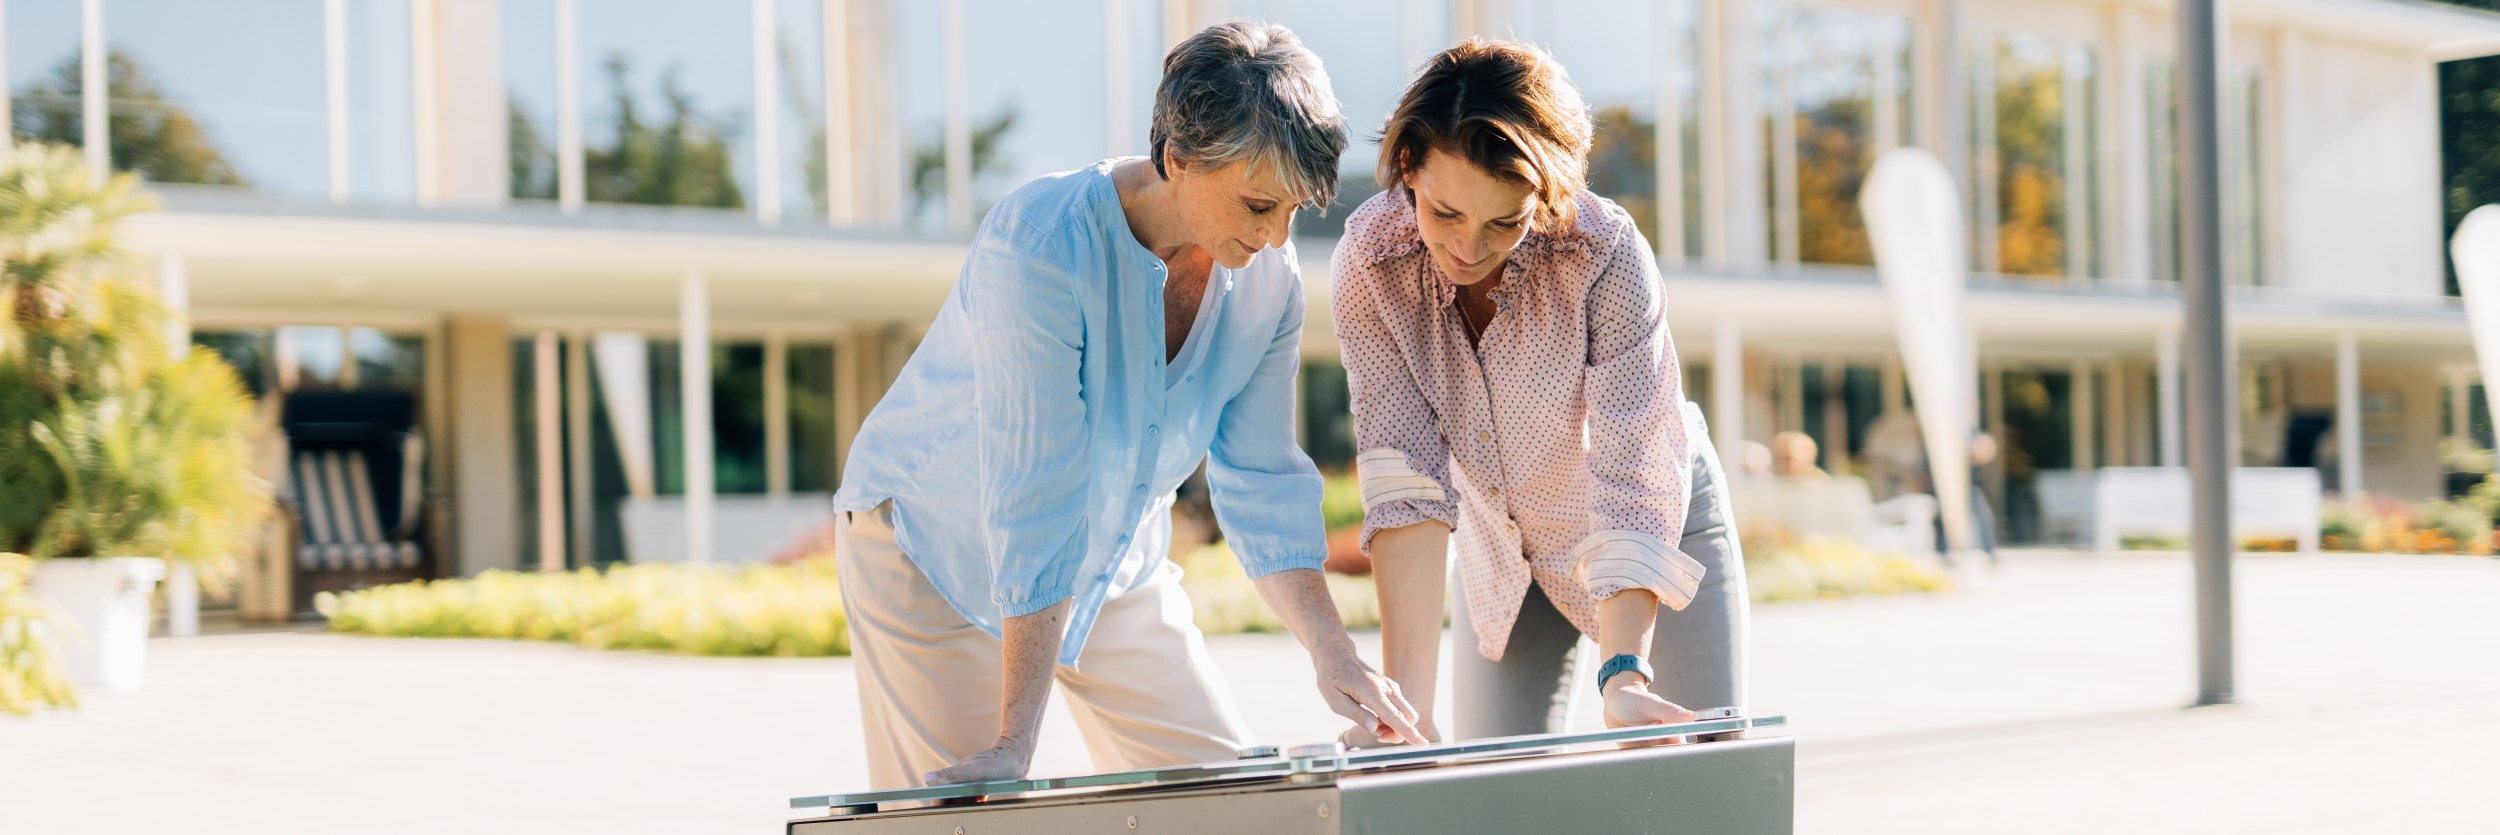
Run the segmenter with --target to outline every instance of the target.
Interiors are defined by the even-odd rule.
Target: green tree
[[[1596,108],[1592,115],[1593,131],[1586,175],[1590,190],[1597,195],[1613,200],[1630,214],[1645,237],[1654,243],[1657,239],[1656,120],[1643,118],[1628,106],[1613,105]]]
[[[612,146],[584,149],[586,199],[598,202],[742,208],[747,204],[733,172],[730,144],[739,137],[741,120],[736,114],[706,117],[672,68],[658,78],[666,116],[656,123],[646,121],[631,92],[630,62],[619,54],[606,61],[616,115]]]
[[[508,96],[508,140],[510,175],[509,196],[525,199],[555,200],[558,196],[558,182],[557,155],[545,140],[537,124]]]
[[[970,139],[972,176],[975,182],[1000,172],[1013,161],[1001,154],[1001,148],[1015,126],[1018,116],[1014,103],[1006,103],[996,114],[972,127]],[[918,215],[933,205],[942,206],[946,197],[946,166],[943,130],[935,132],[928,141],[918,144],[912,149],[911,186],[914,198],[914,214]],[[973,213],[976,219],[986,213],[987,207],[981,206]]]
[[[207,130],[180,105],[172,101],[144,67],[124,51],[110,50],[107,57],[108,97],[112,103],[108,118],[109,151],[112,163],[119,169],[135,172],[149,181],[241,186],[250,184],[217,147]],[[74,54],[14,96],[13,128],[19,137],[77,147],[84,143],[82,61]]]

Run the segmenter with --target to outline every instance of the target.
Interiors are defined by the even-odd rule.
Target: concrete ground
[[[1799,832],[2235,832],[2494,831],[2500,810],[2483,799],[2500,774],[2500,560],[2366,556],[2248,557],[2239,564],[2240,706],[2184,710],[2194,691],[2190,569],[2178,556],[2089,557],[2033,552],[1967,575],[1963,590],[1936,596],[1770,605],[1755,609],[1754,710],[1789,715],[1799,746]],[[789,797],[864,785],[848,661],[686,658],[498,642],[397,640],[279,632],[155,641],[146,689],[133,695],[89,694],[82,710],[0,720],[0,833],[548,833],[777,833]],[[1287,743],[1330,738],[1339,726],[1312,695],[1300,649],[1282,636],[1229,636],[1211,643],[1261,741]],[[1054,710],[1037,774],[1089,771],[1071,724]]]

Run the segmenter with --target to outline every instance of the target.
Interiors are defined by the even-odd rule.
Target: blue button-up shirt
[[[1074,665],[1102,603],[1152,579],[1170,544],[1169,510],[1175,489],[1205,460],[1220,530],[1251,577],[1323,564],[1320,475],[1292,439],[1304,295],[1292,246],[1262,250],[1243,269],[1214,268],[1206,292],[1219,295],[1196,323],[1198,344],[1177,361],[1188,364],[1167,384],[1163,264],[1133,237],[1106,162],[1044,177],[1017,189],[987,214],[955,286],[924,340],[856,437],[835,503],[838,511],[867,511],[890,499],[897,543],[955,611],[995,636],[1004,618],[1032,613],[1074,597],[1060,662]]]

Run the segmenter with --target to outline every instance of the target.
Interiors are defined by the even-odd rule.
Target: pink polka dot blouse
[[[1485,657],[1498,659],[1532,583],[1584,634],[1597,635],[1597,602],[1622,590],[1645,587],[1674,609],[1691,602],[1703,568],[1677,549],[1686,514],[1690,450],[1682,421],[1679,368],[1667,327],[1665,293],[1649,245],[1626,213],[1610,201],[1582,194],[1571,230],[1529,233],[1508,258],[1493,298],[1499,312],[1472,347],[1456,305],[1456,290],[1426,254],[1409,194],[1401,187],[1372,197],[1353,213],[1333,256],[1334,316],[1350,384],[1365,520],[1361,539],[1366,552],[1377,531],[1433,521],[1452,526],[1473,629]]]

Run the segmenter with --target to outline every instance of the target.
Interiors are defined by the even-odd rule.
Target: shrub
[[[0,713],[25,714],[44,707],[70,707],[76,705],[72,687],[59,669],[49,642],[40,639],[45,614],[27,587],[33,568],[33,561],[24,555],[0,553]]]
[[[1947,591],[1953,587],[1950,577],[1933,562],[1902,555],[1874,553],[1850,541],[1830,538],[1814,538],[1784,543],[1773,536],[1746,556],[1747,581],[1753,601],[1768,602]]]
[[[461,637],[564,641],[596,649],[638,649],[713,656],[824,656],[848,654],[848,635],[831,560],[815,559],[787,565],[729,568],[666,564],[632,565],[558,573],[487,572],[474,578],[390,585],[317,598],[316,605],[336,632],[414,637]]]

